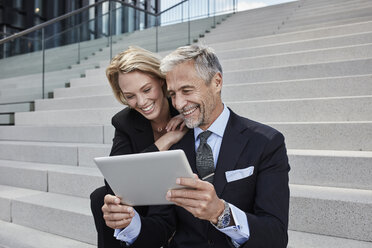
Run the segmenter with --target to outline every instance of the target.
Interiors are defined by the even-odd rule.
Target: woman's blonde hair
[[[120,102],[128,106],[128,104],[120,88],[118,83],[119,73],[127,73],[137,71],[147,74],[155,79],[165,82],[165,76],[160,71],[160,58],[155,54],[149,51],[142,48],[133,46],[129,46],[128,49],[116,55],[111,61],[109,65],[106,70],[106,75],[112,88],[115,98]],[[163,87],[163,91],[165,97],[166,95],[166,85],[164,82]]]

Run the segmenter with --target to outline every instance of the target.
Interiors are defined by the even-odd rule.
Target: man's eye
[[[184,95],[185,94],[188,94],[192,91],[190,90],[183,90]]]

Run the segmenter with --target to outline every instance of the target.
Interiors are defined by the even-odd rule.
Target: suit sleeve
[[[267,142],[258,167],[258,172],[256,186],[256,194],[253,214],[246,212],[250,231],[250,237],[243,247],[270,247],[281,248],[287,247],[288,238],[287,234],[288,224],[289,200],[289,192],[288,179],[289,165],[283,135],[276,132],[271,139]]]
[[[166,247],[168,243],[176,229],[176,220],[174,207],[171,205],[161,205],[157,206],[150,206],[146,217],[140,216],[141,220],[141,230],[139,235],[134,243],[130,247],[136,248],[140,248],[144,247],[148,248],[152,248]]]

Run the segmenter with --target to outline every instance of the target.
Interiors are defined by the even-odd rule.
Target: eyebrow
[[[148,85],[152,83],[148,82],[146,83],[144,84],[146,85],[144,85],[139,89],[142,90],[148,86],[150,86]],[[131,92],[126,92],[122,91],[123,94],[134,94]]]
[[[195,88],[195,86],[191,85],[185,85],[183,86],[178,89],[176,91],[183,90],[181,89],[191,88]],[[170,89],[168,89],[168,92],[174,91],[176,90],[174,90]]]

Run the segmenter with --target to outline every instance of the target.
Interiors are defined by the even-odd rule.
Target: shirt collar
[[[229,110],[226,106],[224,103],[224,108],[222,112],[218,117],[207,130],[208,130],[222,138],[230,115],[230,111]],[[197,127],[195,128],[194,129],[194,136],[195,140],[196,140],[199,134],[204,131],[201,128]]]

